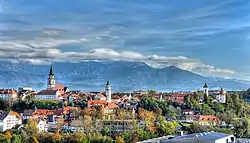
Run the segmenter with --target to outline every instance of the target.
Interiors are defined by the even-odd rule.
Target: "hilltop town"
[[[47,89],[40,91],[36,91],[31,88],[21,87],[18,89],[0,89],[0,130],[2,133],[0,137],[1,142],[31,142],[49,143],[52,142],[74,142],[78,143],[87,142],[116,142],[120,143],[129,142],[137,142],[157,137],[168,136],[173,138],[176,136],[184,136],[188,134],[205,132],[209,134],[213,131],[223,135],[228,134],[230,138],[234,137],[241,138],[245,138],[250,137],[250,126],[249,122],[250,116],[250,106],[245,100],[248,96],[250,90],[244,91],[227,91],[222,88],[219,90],[209,90],[209,86],[206,82],[200,86],[204,89],[199,91],[177,92],[159,92],[151,90],[144,91],[139,90],[129,93],[112,93],[112,81],[107,81],[104,85],[104,90],[92,92],[71,91],[70,88],[56,82],[56,76],[53,71],[53,67],[51,66],[49,72],[47,85]]]

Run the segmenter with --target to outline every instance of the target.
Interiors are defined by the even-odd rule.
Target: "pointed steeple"
[[[106,84],[106,85],[110,85],[109,79]]]
[[[208,88],[208,86],[206,82],[205,83],[203,87],[204,88]]]
[[[49,75],[54,75],[53,71],[53,67],[51,63],[51,65]]]

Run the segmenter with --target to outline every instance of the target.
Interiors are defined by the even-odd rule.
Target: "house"
[[[120,103],[122,101],[120,96],[118,95],[114,95],[116,94],[112,95],[111,99],[111,103],[112,102],[116,104]]]
[[[120,107],[114,103],[110,102],[112,103],[110,103],[104,100],[89,100],[88,103],[88,108],[94,107],[97,106],[101,106],[105,109],[105,113],[109,113],[114,111],[116,109]]]
[[[199,124],[204,125],[211,126],[209,125],[215,126],[221,123],[220,122],[220,121],[216,116],[212,115],[200,115],[198,121]]]
[[[28,97],[32,97],[30,99],[36,94],[34,90],[26,88],[19,88],[18,96],[22,99],[21,100],[25,101],[24,100],[28,99]]]
[[[108,128],[109,129],[111,134],[121,133],[124,132],[128,132],[134,130],[135,128],[134,124],[137,124],[139,127],[139,124],[133,120],[101,120],[103,121],[98,121],[100,122],[100,126],[102,126],[102,128],[106,129],[104,128]]]
[[[47,127],[47,121],[44,119],[38,119],[37,126],[40,132],[46,132],[48,128]]]
[[[180,103],[178,104],[183,104],[185,100],[185,97],[189,95],[188,94],[184,94],[174,93],[172,95],[167,97],[168,99],[169,100],[173,102]]]
[[[106,96],[102,93],[97,93],[99,94],[94,95],[94,100],[106,100]]]
[[[16,112],[11,111],[7,112],[1,111],[0,114],[0,131],[4,132],[5,131],[9,129],[11,129],[17,125],[21,125],[22,123],[22,119],[20,115]]]
[[[64,94],[65,93],[64,90],[64,86],[61,84],[57,84],[55,85],[55,89],[56,89],[61,93],[59,94]]]
[[[194,115],[194,111],[190,109],[183,109],[182,112],[183,115]]]
[[[55,111],[54,110],[42,109],[37,109],[37,111],[36,109],[34,113],[33,111],[33,117],[35,118],[39,118],[37,117],[42,118],[47,118],[48,115],[53,115]]]
[[[70,89],[68,87],[64,87],[64,93],[66,93],[70,92]]]
[[[34,114],[35,110],[29,110],[31,109],[28,110],[24,110],[23,114],[22,112],[21,115],[22,119],[28,119],[33,117],[33,112]]]
[[[36,99],[41,100],[58,100],[60,95],[61,95],[59,91],[60,90],[50,89],[45,89],[47,90],[43,90],[36,94],[35,97]]]
[[[183,115],[182,118],[182,122],[192,123],[196,121],[198,121],[199,117],[199,115]]]
[[[17,97],[17,92],[13,89],[0,89],[0,100],[6,100],[4,101],[11,99],[15,100]]]

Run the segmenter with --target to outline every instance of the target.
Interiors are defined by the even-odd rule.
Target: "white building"
[[[208,96],[209,95],[208,91],[209,93],[209,88],[206,82],[205,83],[203,87],[204,91],[204,93]]]
[[[105,88],[106,98],[106,102],[111,103],[111,93],[112,95],[111,91],[111,87],[109,81],[107,81]]]
[[[38,124],[37,122],[37,126],[40,132],[46,132],[48,128],[47,127],[47,121],[43,119],[39,119]]]
[[[15,90],[11,89],[0,89],[0,99],[2,100],[6,100],[4,101],[11,99],[16,99],[17,97],[17,92]]]
[[[46,89],[48,90],[43,90],[36,94],[35,97],[37,100],[58,100],[60,95],[61,95],[59,91],[58,90],[50,89]]]
[[[216,132],[204,132],[202,133],[198,133],[186,135],[184,135],[173,137],[169,136],[152,139],[139,142],[137,143],[235,143],[235,139],[234,135],[222,133]]]
[[[9,129],[11,129],[17,125],[21,125],[22,123],[22,119],[20,115],[16,112],[11,111],[9,112],[0,112],[0,131],[4,132],[5,131]]]
[[[48,83],[47,88],[49,89],[56,88],[56,84],[55,77],[53,72],[53,68],[51,64],[48,80]]]
[[[222,103],[226,103],[226,92],[227,91],[223,90],[223,88],[221,88],[220,92],[217,96],[216,94],[216,97],[215,97],[218,102]]]

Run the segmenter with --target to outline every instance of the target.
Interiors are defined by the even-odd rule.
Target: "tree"
[[[213,108],[216,113],[223,113],[224,111],[224,106],[220,103],[214,103]]]
[[[197,123],[193,123],[195,124],[190,125],[187,130],[188,130],[189,133],[194,133],[207,132],[208,131],[208,127],[206,126],[201,125]]]
[[[222,121],[224,121],[227,126],[228,129],[229,127],[229,125],[233,122],[234,118],[234,113],[232,109],[231,110],[227,110],[227,111],[222,113],[218,115],[218,118]]]
[[[39,143],[39,142],[35,136],[33,136],[32,138],[31,136],[29,143]]]
[[[204,101],[207,105],[209,101],[208,95],[206,94],[204,94]]]
[[[21,136],[19,135],[13,134],[13,135],[11,139],[11,143],[22,143]]]
[[[0,143],[10,143],[10,139],[6,136],[2,134],[0,134]]]
[[[201,113],[204,115],[214,115],[215,114],[214,110],[210,107],[208,107],[210,106],[206,104],[202,104],[200,108],[201,108]]]
[[[246,137],[246,134],[247,136],[249,132],[248,131],[249,127],[249,123],[248,123],[247,119],[239,119],[235,121],[234,124],[234,129],[236,136],[240,138],[245,137]]]
[[[26,131],[28,135],[33,136],[38,132],[38,130],[37,123],[35,119],[29,119],[28,121],[28,125],[27,123],[24,128],[25,128],[25,132]]]
[[[124,139],[122,138],[124,137],[119,136],[118,135],[115,139],[117,143],[125,143]]]
[[[120,120],[124,120],[125,118],[125,113],[123,112],[126,112],[122,109],[117,109],[115,113],[117,118]]]
[[[20,134],[21,138],[21,142],[24,143],[28,142],[28,135],[27,134],[23,129]]]
[[[175,126],[172,124],[174,123],[168,122],[162,117],[160,117],[157,122],[156,125],[156,130],[159,136],[170,135],[174,134],[175,130]]]
[[[12,137],[12,135],[10,131],[6,131],[4,135],[8,137],[10,140]]]
[[[59,141],[63,138],[62,137],[59,132],[60,131],[56,131],[54,135],[55,139],[58,141]]]

